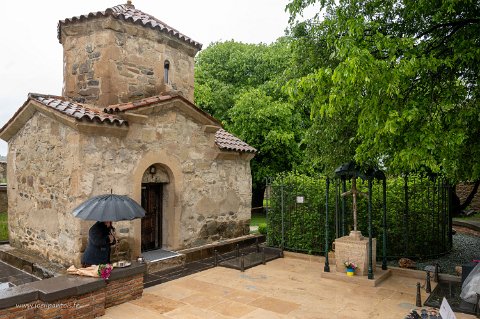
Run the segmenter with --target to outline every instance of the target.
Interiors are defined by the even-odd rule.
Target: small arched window
[[[169,84],[170,83],[169,80],[169,75],[170,63],[167,59],[164,63],[164,82],[165,84]]]

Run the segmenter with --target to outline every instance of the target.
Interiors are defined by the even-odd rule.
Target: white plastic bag
[[[462,290],[460,296],[463,300],[467,302],[472,304],[477,302],[477,294],[480,294],[480,263],[476,263],[478,264],[475,266],[467,277],[462,285]]]

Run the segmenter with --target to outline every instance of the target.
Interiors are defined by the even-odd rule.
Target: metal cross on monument
[[[348,191],[341,194],[342,197],[349,196],[347,195],[352,195],[353,199],[352,202],[352,206],[354,221],[354,229],[352,233],[351,232],[351,236],[353,232],[353,236],[357,237],[361,237],[361,232],[357,231],[357,197],[358,195],[367,196],[368,194],[369,193],[359,192],[356,186],[356,181],[357,177],[355,174],[352,178],[352,186],[351,190]]]

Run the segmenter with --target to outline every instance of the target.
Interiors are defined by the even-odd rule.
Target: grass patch
[[[462,216],[456,217],[456,218],[464,220],[479,221],[480,221],[480,213],[477,212],[477,213],[470,216]]]
[[[0,240],[8,240],[8,223],[7,218],[8,216],[6,212],[2,212],[4,213],[0,213]]]
[[[251,220],[250,225],[253,226],[257,226],[262,223],[266,223],[266,215],[263,213],[253,213],[251,216]]]

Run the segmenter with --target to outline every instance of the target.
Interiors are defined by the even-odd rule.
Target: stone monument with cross
[[[357,179],[360,175],[354,170],[343,176],[351,177],[352,186],[350,190],[342,194],[343,197],[352,195],[353,228],[353,229],[348,236],[340,237],[335,240],[335,263],[337,272],[345,272],[345,262],[354,262],[357,266],[355,273],[357,275],[367,276],[368,272],[368,262],[369,258],[368,251],[368,238],[363,237],[361,231],[358,230],[357,226],[358,222],[357,209],[357,202],[359,195],[366,196],[367,194],[360,192],[357,188]],[[372,238],[372,250],[373,270],[375,273],[376,247],[376,239]]]

